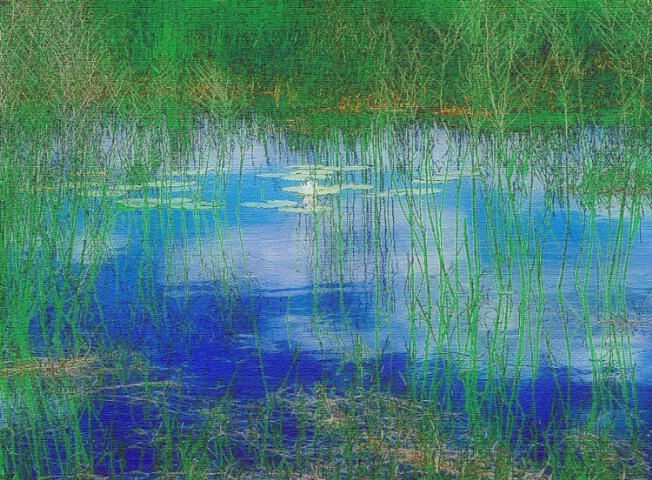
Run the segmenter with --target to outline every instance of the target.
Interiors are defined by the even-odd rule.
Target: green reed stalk
[[[443,225],[443,215],[450,164],[450,157],[445,165],[444,178],[440,196],[441,208],[437,206],[438,189],[431,189],[427,180],[424,187],[427,206],[427,218],[431,237],[437,254],[439,283],[438,288],[439,297],[437,305],[438,316],[437,333],[433,332],[436,350],[433,369],[436,375],[440,375],[440,365],[445,369],[440,378],[433,379],[430,391],[431,398],[435,398],[440,393],[444,394],[444,404],[451,402],[450,393],[452,382],[452,369],[445,363],[451,361],[450,349],[452,342],[451,337],[455,329],[459,334],[460,328],[451,329],[453,318],[460,314],[459,309],[459,295],[457,290],[459,283],[459,261],[456,255],[452,265],[448,267],[444,248]],[[459,230],[460,226],[459,213],[462,182],[460,177],[456,184],[455,253],[460,250],[459,242],[460,236]],[[431,170],[431,162],[426,160],[424,172],[426,180],[437,173]],[[422,157],[427,160],[427,152],[431,138],[427,138],[428,142],[424,142]],[[453,270],[455,277],[452,281],[449,269]],[[427,280],[429,290],[430,276]]]
[[[595,246],[597,234],[595,220],[595,210],[592,209],[585,220],[586,223],[584,236],[579,252],[577,265],[575,271],[575,283],[579,296],[582,320],[584,325],[585,337],[589,352],[589,356],[592,367],[592,386],[594,390],[598,395],[593,398],[599,399],[600,384],[601,378],[599,370],[602,364],[597,355],[597,351],[594,344],[592,322],[591,309],[589,305],[589,298],[590,278],[593,253]],[[595,420],[597,413],[597,401],[591,404],[591,423]],[[581,266],[584,262],[584,274],[582,279],[581,272]]]

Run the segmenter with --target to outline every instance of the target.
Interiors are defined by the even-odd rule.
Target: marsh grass
[[[650,81],[648,65],[650,28],[649,5],[643,0],[628,4],[591,0],[578,7],[575,3],[526,0],[510,7],[483,1],[441,3],[411,0],[396,8],[392,1],[354,2],[348,8],[323,0],[307,4],[299,0],[256,0],[244,6],[193,0],[171,5],[161,1],[125,4],[99,0],[67,0],[62,2],[6,1],[0,8],[2,67],[0,77],[0,104],[4,113],[26,107],[71,108],[88,112],[98,108],[147,115],[163,108],[201,110],[215,114],[247,114],[250,108],[291,121],[305,116],[395,112],[437,115],[440,119],[459,124],[477,124],[496,129],[528,129],[533,123],[543,128],[553,125],[568,130],[576,123],[596,120],[634,123],[649,122]]]
[[[218,406],[204,412],[204,426],[198,431],[188,430],[188,438],[177,450],[206,444],[191,461],[177,470],[177,475],[199,475],[205,478],[228,474],[235,478],[422,478],[511,478],[534,479],[569,478],[638,478],[644,476],[649,468],[636,444],[602,433],[594,434],[582,427],[569,431],[551,451],[552,456],[541,462],[497,442],[492,438],[470,442],[466,433],[465,416],[452,415],[429,403],[375,390],[350,390],[338,393],[332,388],[319,383],[310,390],[289,391],[281,389],[268,398],[252,403],[240,404],[225,397]],[[206,458],[206,452],[217,453],[216,458]]]
[[[22,103],[59,108],[71,108],[86,109],[104,99],[115,96],[121,88],[120,76],[116,73],[92,15],[90,5],[84,1],[70,0],[54,3],[36,0],[23,2],[7,2],[0,7],[0,23],[3,27],[0,39],[2,52],[0,85],[0,108],[4,115]]]
[[[174,386],[168,382],[150,381],[144,373],[148,368],[142,361],[124,352],[98,352],[97,357],[74,357],[56,360],[48,358],[4,366],[1,376],[0,407],[3,414],[2,430],[3,438],[0,443],[2,475],[26,478],[48,475],[57,477],[82,478],[104,470],[107,460],[111,457],[110,463],[123,461],[119,443],[111,444],[112,428],[98,421],[97,414],[109,403],[123,404],[127,411],[142,401],[148,403],[153,411],[158,393]],[[95,442],[105,445],[100,451],[92,449]],[[133,448],[148,448],[146,443]]]

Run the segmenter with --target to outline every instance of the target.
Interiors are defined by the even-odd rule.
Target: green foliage
[[[518,116],[561,111],[565,128],[578,119],[598,116],[607,106],[638,122],[650,120],[645,106],[652,101],[650,79],[652,24],[649,1],[634,2],[522,0],[515,2],[416,0],[351,1],[259,0],[236,2],[221,0],[66,0],[59,2],[30,1],[0,3],[0,45],[5,53],[0,60],[0,104],[37,103],[85,105],[103,103],[134,105],[171,96],[215,111],[238,111],[243,106],[266,103],[274,109],[349,112],[394,110],[436,112],[470,117],[478,123],[506,129]],[[263,95],[268,101],[253,100]]]

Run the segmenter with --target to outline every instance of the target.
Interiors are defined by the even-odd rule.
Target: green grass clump
[[[645,461],[643,452],[638,443],[615,438],[607,433],[599,431],[595,432],[587,429],[578,429],[577,431],[569,432],[564,436],[563,445],[563,455],[558,457],[554,456],[550,461],[553,478],[572,478],[583,479],[598,478],[602,479],[633,478],[645,478],[649,475],[650,467]]]
[[[466,428],[463,416],[452,415],[430,403],[371,389],[359,390],[352,386],[348,392],[336,393],[334,389],[318,384],[310,390],[300,389],[292,393],[283,388],[258,401],[241,403],[225,395],[216,406],[200,412],[201,420],[193,426],[175,433],[171,454],[184,458],[172,472],[178,475],[200,475],[202,479],[227,474],[234,478],[358,478],[379,478],[506,479],[643,478],[649,469],[637,444],[604,432],[593,432],[585,426],[568,432],[547,451],[551,455],[542,461],[532,458],[527,451],[516,449],[489,436],[483,440],[475,439]],[[529,445],[533,452],[538,447]],[[162,443],[165,436],[160,432]]]

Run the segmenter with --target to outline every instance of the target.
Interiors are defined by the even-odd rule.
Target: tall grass
[[[189,105],[195,108],[233,112],[248,107],[282,112],[288,118],[316,110],[343,113],[381,111],[425,112],[480,119],[498,129],[535,122],[541,126],[551,122],[567,127],[579,118],[607,121],[614,117],[637,122],[648,121],[645,108],[650,92],[647,67],[649,24],[646,1],[624,5],[592,0],[584,3],[525,0],[509,6],[481,1],[469,2],[408,1],[354,2],[346,6],[325,0],[308,3],[298,0],[257,0],[244,5],[206,0],[117,2],[76,0],[52,3],[35,0],[5,2],[0,8],[2,58],[1,105],[68,105],[139,109],[144,105]]]
[[[23,2],[6,2],[0,8],[0,23],[2,27],[0,37],[0,49],[3,53],[0,59],[0,107],[4,112],[25,104],[34,106],[56,108],[62,107],[87,109],[102,100],[115,97],[122,88],[121,76],[107,49],[92,14],[92,6],[84,1],[72,0],[49,2],[36,0]]]

